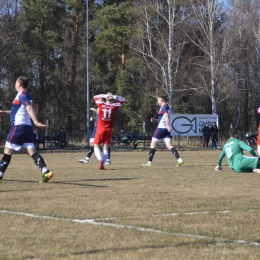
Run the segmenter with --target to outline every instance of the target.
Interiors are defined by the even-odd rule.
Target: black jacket
[[[203,136],[211,136],[211,132],[209,126],[205,126],[202,128]]]

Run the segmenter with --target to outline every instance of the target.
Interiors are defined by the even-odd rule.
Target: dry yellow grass
[[[107,166],[105,171],[98,170],[98,163],[94,153],[89,164],[78,164],[78,159],[85,157],[85,153],[63,153],[43,154],[45,161],[55,175],[48,184],[38,184],[41,176],[32,159],[23,154],[15,154],[0,186],[1,202],[0,210],[1,228],[0,259],[103,259],[107,260],[126,259],[253,259],[260,259],[260,226],[259,221],[260,213],[259,192],[260,176],[253,173],[238,174],[229,169],[225,160],[222,173],[214,171],[219,151],[182,151],[181,155],[185,162],[181,168],[175,168],[176,161],[170,152],[160,150],[156,153],[152,167],[140,167],[147,159],[148,151],[112,152],[112,165]]]

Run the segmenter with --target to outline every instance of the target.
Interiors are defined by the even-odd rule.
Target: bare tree
[[[10,65],[14,63],[13,57],[16,49],[19,45],[19,39],[21,28],[21,21],[17,21],[17,1],[9,0],[2,0],[0,3],[0,74],[1,82],[7,84],[8,82],[8,66],[10,69]]]
[[[148,90],[154,94],[163,93],[167,95],[169,99],[169,104],[173,112],[173,95],[175,87],[175,81],[179,66],[181,52],[182,52],[185,42],[176,31],[177,26],[185,19],[181,14],[181,10],[177,4],[181,1],[173,0],[142,0],[137,8],[137,24],[135,36],[132,41],[130,47],[141,55],[144,63],[149,69],[151,73],[150,76],[155,79],[156,83],[154,88]]]
[[[229,25],[221,4],[216,0],[198,0],[196,1],[190,0],[190,4],[193,12],[192,18],[188,19],[187,22],[190,26],[190,30],[186,32],[187,37],[200,49],[202,50],[203,56],[201,57],[196,57],[198,61],[195,64],[201,67],[200,74],[201,82],[204,86],[204,93],[210,96],[212,103],[212,113],[217,114],[217,105],[228,96],[221,94],[225,91],[225,87],[220,85],[220,81],[227,66],[228,61],[226,59],[232,45],[233,40],[236,35],[229,30]]]
[[[254,49],[256,54],[256,62],[254,67],[256,71],[257,79],[258,99],[258,105],[260,105],[260,2],[257,0],[251,0],[251,5],[250,3],[251,8],[250,9],[249,8],[250,12],[246,12],[247,16],[248,16],[251,26],[250,25],[252,32],[254,41],[253,42]]]
[[[252,115],[251,110],[255,115],[256,106],[254,100],[257,99],[259,107],[260,95],[260,70],[259,66],[260,58],[260,16],[259,18],[260,10],[260,3],[256,0],[250,0],[246,1],[240,0],[230,0],[229,5],[232,10],[231,23],[231,28],[234,33],[236,31],[239,36],[234,43],[234,50],[232,53],[232,58],[233,64],[229,67],[232,67],[232,72],[235,77],[236,92],[235,90],[237,106],[237,115],[236,126],[240,125],[240,120],[248,128],[252,123]]]

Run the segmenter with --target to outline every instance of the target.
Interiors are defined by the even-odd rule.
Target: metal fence
[[[197,149],[203,149],[203,136],[194,137],[184,136],[179,135],[172,138],[172,142],[174,146],[181,150],[182,149],[186,149],[190,150]],[[66,132],[67,136],[68,146],[67,144],[67,149],[75,147],[87,148],[86,147],[88,143],[87,140],[87,136],[85,131],[76,131],[72,132]],[[221,148],[229,138],[229,132],[219,132],[218,139],[218,144]],[[150,141],[147,140],[147,138],[144,138],[145,141],[136,148],[139,149],[149,149]],[[5,143],[5,140],[8,133],[2,132],[0,134],[0,143],[2,147]],[[139,136],[147,137],[151,137],[153,133],[142,132],[138,132]],[[57,131],[48,131],[48,136],[56,136]],[[240,139],[246,142],[245,134],[241,133]],[[163,143],[159,145],[159,149],[167,149]],[[212,138],[210,138],[209,149],[213,148],[212,145]],[[118,134],[116,131],[114,134]],[[46,135],[43,132],[42,135]]]

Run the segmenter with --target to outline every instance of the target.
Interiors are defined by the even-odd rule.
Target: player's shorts
[[[253,170],[253,169],[257,168],[258,161],[258,157],[246,156],[242,155],[237,155],[235,158],[235,162],[233,166],[233,170],[237,172],[252,172]]]
[[[19,152],[22,147],[26,149],[27,148],[31,148],[35,149],[33,135],[33,129],[31,125],[12,125],[11,129],[8,135],[6,140],[5,147]]]
[[[157,142],[164,142],[169,141],[167,142],[172,142],[172,138],[170,132],[165,128],[156,128],[156,129],[153,134],[152,139],[152,141]]]
[[[109,145],[111,143],[112,135],[112,129],[102,129],[102,130],[98,128],[97,129],[96,134],[94,138],[94,144],[101,145],[101,144],[105,144]]]

